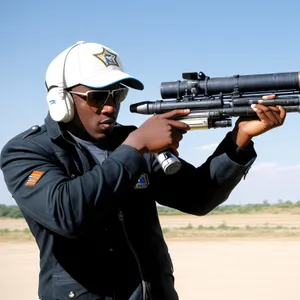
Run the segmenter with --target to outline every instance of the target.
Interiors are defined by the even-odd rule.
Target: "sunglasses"
[[[72,94],[75,94],[81,96],[93,110],[93,111],[97,112],[101,111],[101,110],[108,100],[110,96],[115,104],[116,105],[120,104],[126,97],[128,92],[128,88],[117,88],[119,89],[107,90],[101,90],[93,91],[95,90],[85,92],[85,93],[80,92],[68,91]]]

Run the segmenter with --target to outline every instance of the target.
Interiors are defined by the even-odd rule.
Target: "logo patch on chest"
[[[134,188],[137,189],[143,189],[147,188],[150,182],[149,183],[149,178],[147,174],[145,173],[143,173],[140,177],[137,183]]]

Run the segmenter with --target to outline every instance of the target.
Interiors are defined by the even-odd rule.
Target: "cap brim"
[[[114,71],[107,72],[107,74],[102,74],[98,77],[94,77],[87,79],[84,80],[80,83],[83,85],[92,88],[103,88],[110,85],[117,83],[121,83],[129,87],[134,89],[143,90],[144,86],[142,82],[126,73],[123,72],[118,70],[114,70]]]

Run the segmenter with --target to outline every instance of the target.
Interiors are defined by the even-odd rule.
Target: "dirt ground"
[[[275,238],[271,236],[266,239],[232,238],[217,240],[201,240],[194,241],[190,238],[186,240],[167,240],[174,265],[177,290],[181,300],[300,300],[300,261],[299,257],[300,249],[300,240],[294,237],[284,238]],[[38,252],[34,242],[7,241],[0,243],[0,299],[19,300],[17,299],[28,300],[37,299]],[[230,225],[241,226],[256,224],[282,224],[286,226],[300,226],[300,216],[281,216],[276,215],[256,216],[217,216],[213,215],[202,218],[197,218],[186,216],[170,216],[161,218],[162,226],[167,227],[185,226],[189,224],[216,225],[225,222]],[[26,226],[22,220],[0,220],[0,228],[16,228],[21,229]]]

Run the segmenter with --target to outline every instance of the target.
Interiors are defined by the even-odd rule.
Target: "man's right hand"
[[[167,149],[173,149],[174,154],[178,155],[177,149],[179,146],[179,142],[182,140],[183,136],[190,128],[188,125],[180,121],[174,119],[174,118],[187,115],[190,113],[190,109],[179,109],[157,115],[153,116],[147,120],[137,129],[131,133],[123,143],[123,145],[128,145],[133,147],[137,149],[141,154],[148,153],[158,153],[163,151]]]

